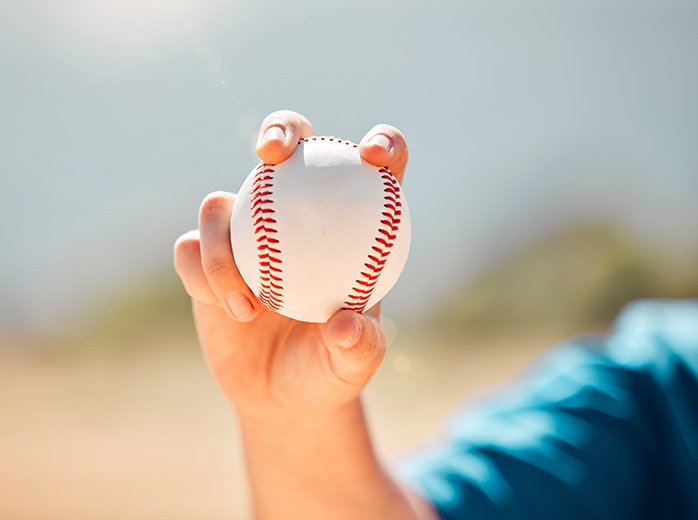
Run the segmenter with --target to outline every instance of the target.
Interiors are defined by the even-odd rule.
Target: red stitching
[[[278,222],[272,216],[275,212],[272,206],[274,164],[261,163],[257,168],[251,192],[251,206],[254,229],[257,243],[260,285],[258,297],[270,310],[277,310],[283,306],[283,280],[279,275],[283,273],[278,239],[270,235],[279,232],[274,226]],[[401,195],[399,185],[388,166],[378,169],[384,186],[384,210],[381,214],[385,218],[379,221],[382,227],[378,228],[371,250],[364,265],[367,271],[361,271],[345,302],[346,308],[359,312],[363,312],[378,282],[395,241],[401,220],[402,210]],[[298,142],[322,141],[326,140],[358,148],[357,144],[333,137],[319,136],[312,136],[305,138],[300,138]]]
[[[339,143],[343,143],[346,145],[350,145],[354,147],[354,148],[358,148],[358,145],[350,141],[344,140],[338,138],[326,136],[310,136],[312,137],[299,138],[298,143],[305,142],[315,141],[319,140],[323,141],[327,140],[333,142]]]
[[[252,216],[258,251],[259,277],[260,281],[258,299],[272,310],[278,310],[283,304],[283,280],[278,274],[283,273],[279,266],[282,262],[279,256],[281,252],[278,246],[280,240],[268,235],[279,232],[273,225],[278,222],[271,216],[276,211],[268,205],[273,204],[272,195],[274,165],[262,163],[257,168],[251,192],[251,202]]]
[[[369,261],[364,264],[368,271],[360,273],[361,278],[357,279],[345,302],[346,308],[358,312],[364,312],[366,305],[370,299],[394,244],[401,221],[402,210],[401,195],[399,185],[388,166],[378,169],[384,186],[384,210],[381,214],[386,218],[380,221],[381,226],[373,240],[378,243],[371,246],[372,251],[379,254],[371,253],[367,255]]]

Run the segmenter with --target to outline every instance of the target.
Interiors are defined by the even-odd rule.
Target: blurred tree
[[[588,222],[577,224],[534,242],[491,266],[475,280],[462,286],[446,298],[445,304],[430,322],[450,334],[504,334],[541,331],[567,334],[606,329],[623,305],[633,300],[648,297],[685,297],[698,295],[698,280],[692,269],[678,269],[669,252],[659,248],[651,248],[624,231],[607,222]]]
[[[78,314],[81,324],[75,328],[76,332],[72,337],[61,339],[62,346],[77,353],[127,353],[137,350],[157,348],[164,345],[183,344],[195,344],[190,302],[172,268],[168,266],[138,277],[94,303],[90,311],[81,310]]]

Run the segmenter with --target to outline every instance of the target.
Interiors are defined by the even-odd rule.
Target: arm
[[[175,244],[175,267],[193,301],[195,324],[204,355],[222,390],[238,413],[256,518],[265,520],[296,518],[307,520],[326,518],[418,520],[434,518],[425,502],[406,494],[383,469],[372,448],[362,410],[359,394],[384,358],[385,342],[380,328],[378,307],[363,315],[344,310],[334,315],[326,324],[299,323],[264,309],[245,284],[235,264],[230,241],[229,222],[236,196],[219,191],[206,197],[201,205],[198,230],[183,234]],[[276,164],[291,155],[299,138],[313,135],[310,121],[292,111],[271,113],[262,124],[257,150],[263,161]],[[396,128],[380,124],[367,133],[359,145],[363,159],[374,164],[388,164],[401,182],[408,156],[405,139]]]
[[[448,430],[439,443],[410,459],[402,469],[403,476],[430,498],[444,520],[459,519],[467,512],[471,518],[522,518],[550,519],[563,517],[568,520],[626,518],[644,518],[642,499],[659,492],[652,484],[653,475],[662,474],[647,434],[647,424],[635,387],[640,381],[637,373],[611,362],[603,353],[604,338],[579,341],[555,349],[522,377],[476,405],[456,412],[451,418]]]
[[[360,402],[356,400],[329,413],[306,418],[295,416],[286,418],[274,417],[272,421],[256,421],[242,420],[242,428],[248,472],[253,489],[254,508],[259,519],[289,518],[384,519],[426,520],[434,518],[427,505],[416,501],[411,504],[408,497],[379,463],[374,453],[364,419]]]
[[[695,492],[698,472],[698,302],[636,302],[622,314],[610,336],[577,339],[554,349],[518,379],[479,403],[452,415],[447,433],[438,444],[419,453],[403,464],[402,476],[428,496],[444,520],[467,518],[575,519],[658,518],[697,518],[698,502]]]

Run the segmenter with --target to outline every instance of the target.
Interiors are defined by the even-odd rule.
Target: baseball
[[[235,261],[244,280],[260,301],[270,309],[292,319],[308,322],[324,322],[341,308],[363,312],[379,302],[396,283],[407,259],[411,236],[410,219],[406,200],[396,179],[388,168],[374,166],[362,161],[357,144],[339,138],[315,136],[301,139],[293,155],[281,164],[259,164],[245,180],[238,193],[231,220],[231,239]]]

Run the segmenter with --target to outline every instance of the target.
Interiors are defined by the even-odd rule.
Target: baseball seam
[[[402,213],[402,205],[399,184],[388,167],[383,167],[378,170],[381,175],[384,187],[384,203],[381,224],[374,239],[375,243],[371,246],[372,252],[367,255],[368,260],[364,265],[367,270],[361,272],[345,302],[346,308],[360,313],[364,312],[367,304],[371,297],[396,240]]]
[[[306,138],[300,138],[298,142],[322,141],[326,141],[335,142],[340,144],[344,143],[346,145],[350,145],[354,148],[358,148],[358,145],[349,141],[327,136],[313,136]]]
[[[275,211],[271,206],[273,202],[272,197],[274,165],[263,163],[257,167],[251,193],[251,206],[254,231],[256,236],[259,271],[259,280],[258,299],[270,309],[276,311],[283,305],[283,285],[279,239],[271,235],[279,232],[274,225],[278,222],[273,218]]]

